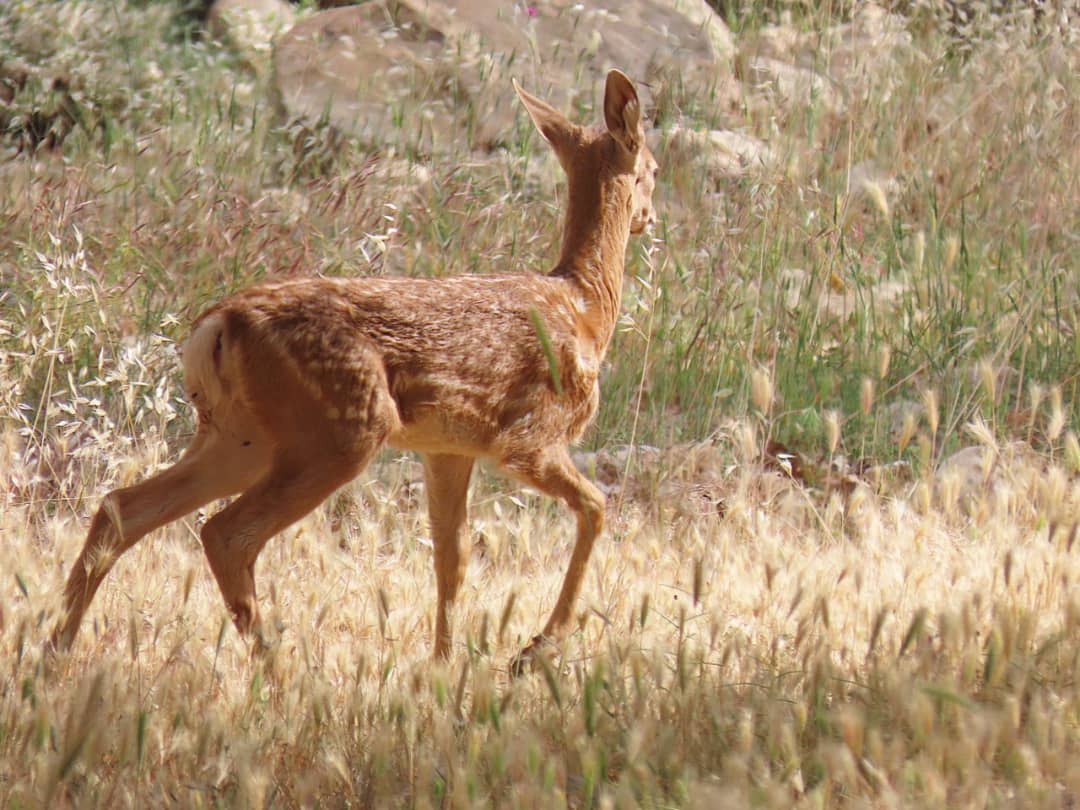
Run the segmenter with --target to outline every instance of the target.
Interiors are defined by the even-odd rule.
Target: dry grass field
[[[418,461],[387,452],[358,480],[268,545],[259,562],[262,608],[274,629],[272,647],[259,657],[236,635],[198,545],[199,513],[158,532],[121,560],[96,599],[73,650],[47,664],[42,647],[59,614],[62,584],[102,494],[170,463],[192,431],[175,349],[205,303],[257,279],[279,275],[432,274],[549,267],[558,237],[562,179],[523,119],[490,156],[453,148],[432,156],[355,142],[335,156],[319,150],[319,136],[272,119],[257,79],[215,44],[175,35],[172,6],[163,3],[18,0],[0,7],[0,62],[30,67],[4,110],[0,206],[0,807],[335,807],[1072,808],[1080,806],[1080,450],[1076,401],[1080,351],[1080,42],[1054,14],[989,16],[958,32],[915,3],[906,11],[911,47],[836,110],[811,97],[766,117],[748,103],[742,129],[770,141],[781,162],[718,181],[657,136],[659,228],[630,247],[621,326],[609,355],[600,416],[577,457],[608,492],[608,526],[594,553],[579,605],[579,626],[547,669],[512,680],[506,666],[554,604],[573,538],[573,520],[553,502],[481,473],[472,488],[473,551],[456,615],[458,644],[448,664],[432,663],[434,580]],[[700,129],[718,125],[700,91],[672,84],[656,115]],[[78,109],[63,143],[33,149],[35,110]],[[784,5],[797,31],[824,31],[845,9]],[[737,37],[752,44],[780,6],[764,4]]]

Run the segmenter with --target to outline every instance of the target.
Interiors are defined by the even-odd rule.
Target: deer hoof
[[[511,660],[509,669],[512,677],[519,677],[542,667],[553,655],[557,650],[556,644],[550,639],[542,634],[538,634]]]

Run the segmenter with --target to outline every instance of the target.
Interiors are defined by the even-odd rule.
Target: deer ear
[[[537,129],[547,142],[558,152],[573,134],[575,127],[565,116],[545,102],[525,91],[518,83],[516,79],[512,79],[513,87]]]
[[[630,152],[635,153],[639,150],[644,138],[639,97],[631,80],[623,73],[616,69],[611,69],[607,75],[604,99],[604,116],[606,125],[611,135]]]

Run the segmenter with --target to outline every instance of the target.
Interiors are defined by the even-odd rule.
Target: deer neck
[[[551,274],[567,278],[579,287],[584,300],[588,331],[592,333],[601,352],[605,351],[613,332],[620,308],[626,249],[630,233],[630,212],[629,199],[632,191],[626,177],[600,177],[598,184],[593,177],[580,184],[570,180],[568,205],[564,224],[560,259]]]

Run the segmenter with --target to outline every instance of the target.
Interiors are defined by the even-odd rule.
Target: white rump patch
[[[221,344],[224,331],[224,319],[220,313],[215,313],[202,321],[191,334],[184,346],[182,357],[185,390],[199,411],[204,412],[212,411],[225,397],[225,385],[215,364],[215,355],[217,351],[219,361],[223,360],[224,348]]]

